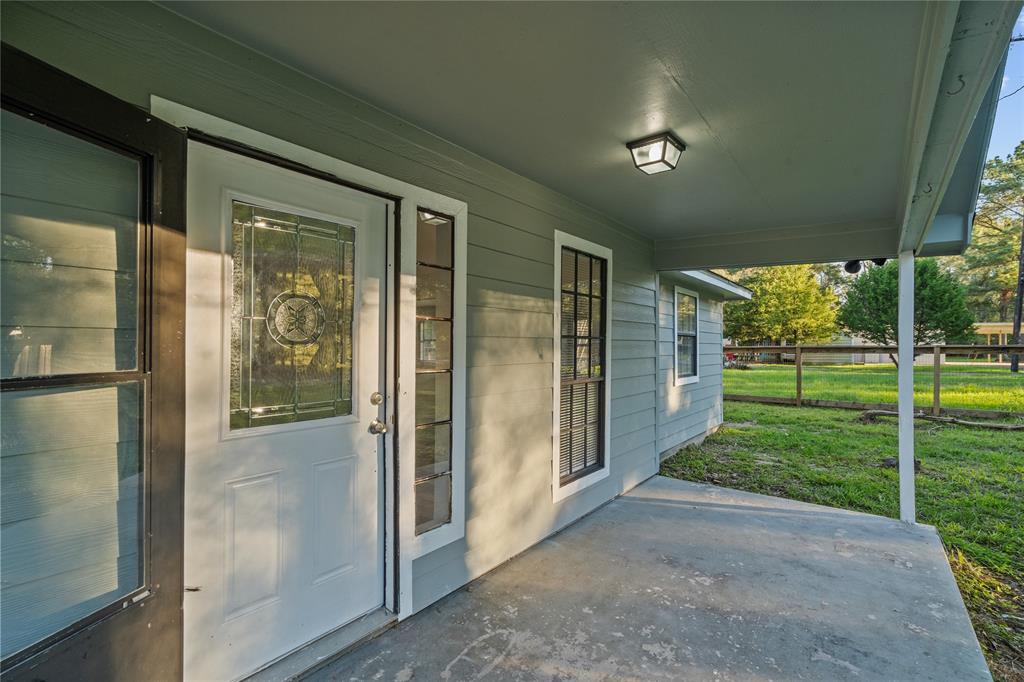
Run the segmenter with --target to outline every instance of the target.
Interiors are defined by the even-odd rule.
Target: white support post
[[[898,316],[898,444],[900,515],[901,520],[908,523],[915,523],[914,409],[913,383],[914,379],[914,254],[911,250],[899,253]]]

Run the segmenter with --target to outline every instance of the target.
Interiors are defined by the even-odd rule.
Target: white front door
[[[386,240],[391,204],[385,200],[202,144],[190,143],[188,153],[188,233],[186,341],[186,425],[184,663],[185,680],[234,680],[383,604],[382,462],[384,439],[370,431],[373,420],[386,418],[373,393],[384,394],[382,347],[385,304]]]

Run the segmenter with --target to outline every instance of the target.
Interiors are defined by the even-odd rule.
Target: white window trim
[[[700,353],[699,349],[700,335],[700,295],[695,291],[676,286],[674,288],[672,318],[673,316],[673,336],[672,340],[673,354],[674,387],[698,383],[700,379]],[[681,294],[695,298],[695,364],[696,372],[693,376],[681,377],[679,373],[678,358],[678,331],[679,327],[678,310],[678,299]]]
[[[387,467],[382,489],[382,516],[385,538],[398,537],[400,550],[398,557],[393,556],[391,542],[386,542],[384,567],[398,564],[398,594],[393,593],[395,580],[386,579],[385,605],[396,604],[400,620],[413,614],[413,559],[465,537],[466,338],[466,270],[468,207],[466,203],[387,176],[152,94],[149,108],[153,115],[181,128],[191,128],[263,150],[372,189],[400,198],[402,203],[400,233],[403,248],[399,264],[400,286],[388,306],[397,299],[402,314],[396,325],[403,344],[397,370],[406,381],[386,403],[388,424],[398,418],[400,430],[385,435],[385,450],[391,454],[398,443],[398,488],[400,499],[396,530],[393,467]],[[419,206],[432,208],[453,218],[455,222],[453,358],[452,413],[452,519],[450,523],[416,537],[415,530],[415,343],[416,323],[416,210]],[[388,245],[388,277],[393,276],[395,264],[390,257],[394,252],[395,230],[390,230]],[[389,331],[386,341],[387,357],[393,359],[395,334]],[[388,362],[388,385],[394,385],[393,363]],[[389,308],[389,322],[394,312]]]
[[[558,230],[554,234],[554,288],[553,359],[552,482],[553,501],[557,503],[607,478],[610,474],[611,453],[610,434],[611,411],[612,305],[612,278],[613,254],[612,249]],[[560,407],[561,379],[560,374],[561,252],[563,245],[605,259],[607,263],[605,289],[606,310],[605,314],[604,369],[605,376],[603,436],[604,443],[602,468],[564,485],[560,485],[559,463],[560,453]]]

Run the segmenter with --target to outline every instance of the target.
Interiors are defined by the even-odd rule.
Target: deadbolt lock
[[[384,400],[383,395],[379,392],[373,392],[370,397],[370,401],[371,405],[377,406],[381,404]]]

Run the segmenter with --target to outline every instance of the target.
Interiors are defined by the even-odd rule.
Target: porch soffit
[[[943,70],[958,9],[955,3],[649,3],[228,3],[172,2],[166,8],[383,110],[557,191],[668,247],[658,252],[666,268],[752,263],[755,256],[775,262],[894,255],[910,215],[907,207],[921,173],[953,166],[982,97],[971,88],[962,112],[945,116],[943,146],[922,135],[933,119],[936,93],[947,77]],[[624,143],[666,128],[675,132],[688,146],[676,171],[649,178],[632,168]],[[1000,25],[986,25],[975,7],[969,39],[978,80],[994,72],[986,57],[1003,38]],[[990,3],[989,18],[1010,14],[1019,2]],[[702,258],[665,261],[679,247]],[[935,158],[923,165],[926,150]]]

